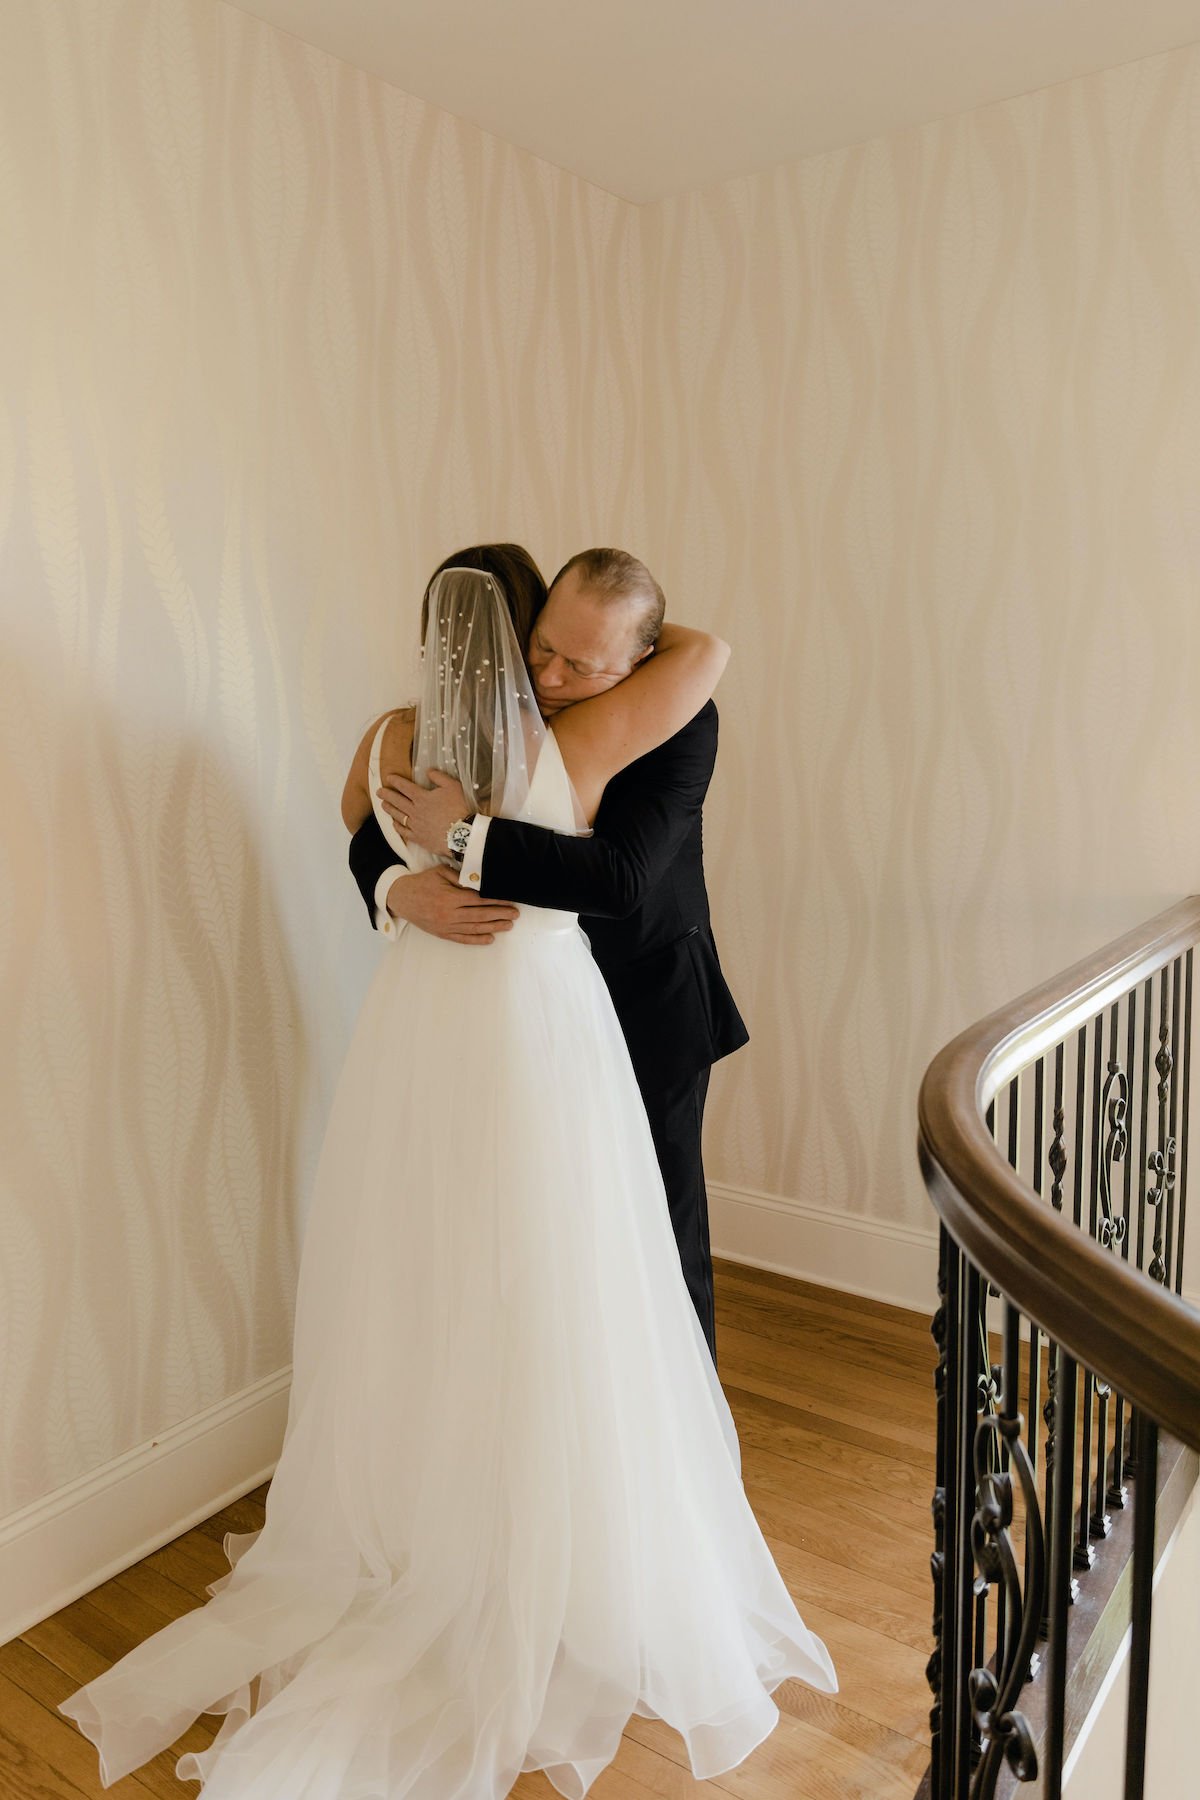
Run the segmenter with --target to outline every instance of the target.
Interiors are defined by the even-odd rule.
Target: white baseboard
[[[258,1382],[0,1521],[0,1644],[5,1643],[265,1481],[273,1472],[283,1442],[291,1380],[290,1366]]]
[[[797,1200],[716,1182],[708,1182],[710,1235],[713,1255],[933,1316],[937,1303],[938,1228],[921,1229],[832,1211]],[[1200,1312],[1200,1292],[1184,1287],[1182,1299]],[[1027,1322],[1022,1320],[1022,1336],[1028,1336]]]
[[[717,1256],[931,1315],[937,1306],[937,1226],[922,1229],[835,1212],[796,1200],[715,1182],[708,1183],[711,1250]]]

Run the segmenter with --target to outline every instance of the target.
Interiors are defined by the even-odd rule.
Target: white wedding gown
[[[298,1284],[290,1413],[261,1531],[225,1536],[230,1570],[209,1588],[211,1599],[153,1635],[59,1706],[98,1747],[105,1787],[172,1743],[201,1711],[227,1714],[210,1748],[178,1759],[179,1778],[202,1781],[204,1800],[504,1800],[520,1772],[541,1768],[567,1800],[578,1800],[614,1756],[630,1713],[660,1717],[682,1735],[694,1775],[708,1778],[741,1762],[779,1720],[772,1691],[789,1677],[837,1691],[828,1649],[802,1622],[744,1496],[736,1431],[684,1280],[647,1121],[618,1021],[574,914],[524,907],[513,929],[486,948],[452,945],[409,927],[379,960],[339,1078],[311,1198]],[[552,732],[539,756],[524,816],[574,831],[570,785]],[[394,842],[394,827],[376,801],[379,735],[369,772],[372,802]]]

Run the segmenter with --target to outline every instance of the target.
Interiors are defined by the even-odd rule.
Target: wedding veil
[[[517,817],[524,804],[546,731],[501,584],[493,574],[456,565],[439,572],[430,586],[412,752],[413,777],[428,787],[430,770],[439,769],[458,778],[464,790],[469,810],[497,816]]]

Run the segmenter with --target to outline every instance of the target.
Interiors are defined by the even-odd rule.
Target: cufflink
[[[480,877],[479,872],[475,871],[471,871],[468,876],[469,881],[474,884],[478,884]]]

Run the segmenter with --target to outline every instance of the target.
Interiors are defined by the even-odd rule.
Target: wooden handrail
[[[1010,1079],[1159,969],[1200,942],[1200,896],[1191,896],[967,1029],[942,1050],[927,1069],[919,1094],[919,1155],[927,1186],[941,1218],[970,1261],[1050,1337],[1191,1448],[1200,1450],[1200,1313],[1046,1205],[1007,1163],[985,1124],[986,1109]]]

